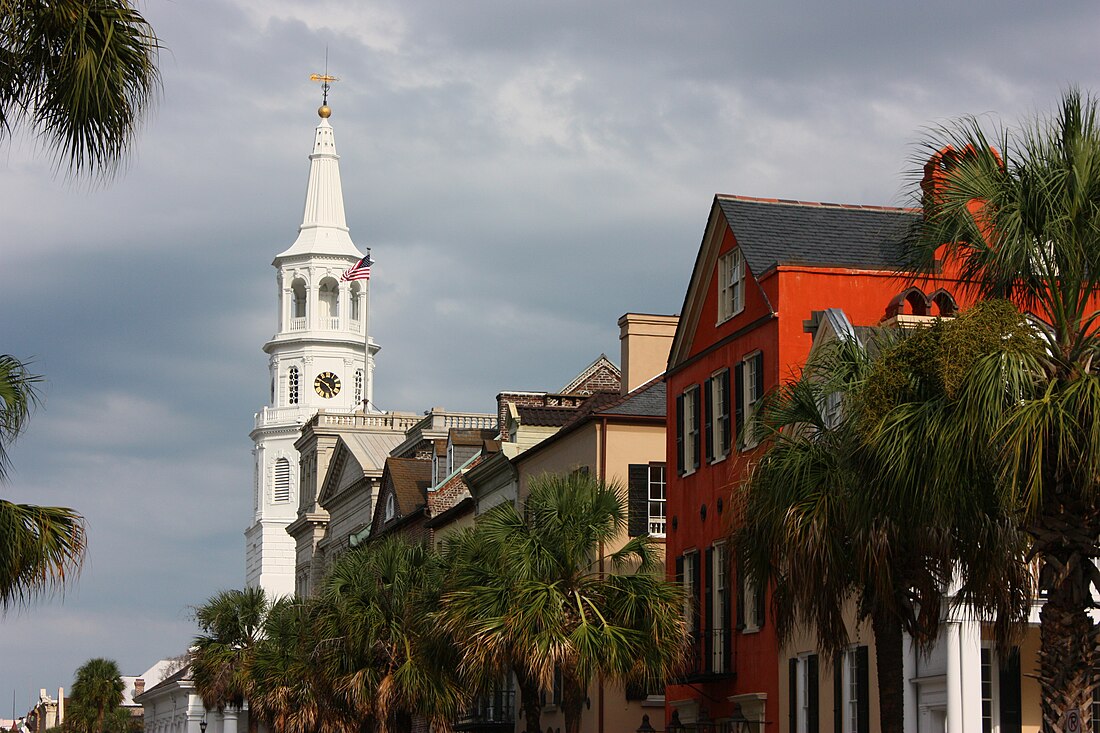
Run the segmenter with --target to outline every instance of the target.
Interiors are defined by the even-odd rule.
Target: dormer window
[[[718,279],[718,306],[717,320],[720,324],[744,310],[744,291],[745,271],[743,258],[739,249],[734,249],[719,258]]]
[[[446,459],[446,470],[449,477],[454,471],[454,461],[455,457],[454,452],[454,444],[448,440]]]
[[[387,496],[384,515],[384,520],[388,522],[394,518],[396,514],[396,510],[394,494],[390,493]]]

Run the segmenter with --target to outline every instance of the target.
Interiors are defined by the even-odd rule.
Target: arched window
[[[320,327],[328,329],[334,329],[338,327],[339,307],[338,301],[339,293],[339,286],[333,278],[325,278],[321,283],[318,291],[319,305]]]
[[[932,294],[929,299],[936,309],[936,315],[945,318],[954,317],[958,315],[959,309],[957,303],[951,294],[946,290],[941,288]]]
[[[922,291],[916,287],[912,287],[894,297],[887,306],[886,317],[891,318],[901,315],[927,316],[929,312],[928,300]]]
[[[290,463],[288,459],[284,458],[280,458],[276,460],[274,478],[273,502],[286,502],[290,500]]]
[[[392,520],[396,514],[396,510],[394,494],[390,492],[387,497],[385,508],[384,519],[386,521]]]
[[[356,369],[354,376],[354,400],[357,407],[362,407],[363,395],[363,369]]]
[[[299,403],[299,370],[295,365],[289,368],[288,381],[288,403],[294,405]]]
[[[361,306],[360,299],[361,289],[359,283],[353,282],[350,287],[350,320],[357,322],[361,320]]]
[[[299,277],[293,281],[291,288],[292,290],[292,309],[291,318],[306,318],[306,288],[305,281]]]

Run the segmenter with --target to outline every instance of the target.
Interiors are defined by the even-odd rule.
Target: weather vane
[[[323,97],[323,102],[322,107],[318,110],[320,116],[327,118],[331,113],[327,104],[327,95],[329,91],[331,82],[339,81],[339,78],[328,74],[328,50],[326,47],[325,70],[325,74],[311,74],[310,80],[322,83]]]

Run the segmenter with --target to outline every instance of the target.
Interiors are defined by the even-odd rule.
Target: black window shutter
[[[679,394],[676,400],[676,464],[678,476],[685,474],[683,442],[684,444],[684,394]]]
[[[733,669],[732,654],[732,630],[730,627],[730,611],[731,595],[729,591],[729,584],[730,580],[729,575],[728,555],[727,554],[726,573],[726,579],[725,577],[726,588],[721,611],[720,627],[722,631],[721,638],[723,653],[724,668],[720,671],[729,671]]]
[[[700,401],[700,392],[697,386],[691,393],[691,398],[693,402],[693,410],[695,435],[694,446],[694,468],[698,469],[700,465],[701,451],[702,419]]]
[[[819,676],[818,665],[818,655],[814,654],[806,657],[807,671],[807,730],[816,733],[819,729],[819,699],[818,680]]]
[[[693,611],[693,622],[692,626],[695,630],[697,634],[702,630],[701,623],[700,582],[699,554],[695,553],[692,557],[690,571],[692,578],[692,582],[693,598],[691,599]]]
[[[676,558],[675,563],[675,576],[676,582],[682,586],[684,579],[684,556],[681,555]]]
[[[860,646],[856,648],[857,660],[857,733],[870,733],[869,714],[869,671],[868,646]]]
[[[704,435],[703,439],[705,444],[706,458],[708,463],[712,462],[715,456],[713,439],[714,435],[715,423],[712,404],[713,400],[713,378],[707,378],[704,383],[704,394],[703,405],[706,412],[704,423]]]
[[[649,466],[645,464],[629,464],[628,469],[628,532],[630,536],[639,536],[648,533],[649,471]]]
[[[833,666],[834,728],[834,733],[843,733],[844,700],[843,699],[843,663],[846,655],[842,653],[836,655],[834,659]]]
[[[736,564],[736,627],[739,632],[745,627],[747,620],[744,613],[745,599],[744,566],[739,557]]]
[[[789,682],[789,726],[788,730],[792,733],[796,733],[798,730],[798,658],[790,658],[788,666]]]
[[[721,449],[724,454],[729,454],[731,443],[730,417],[731,403],[730,374],[728,368],[722,372],[720,379],[722,386],[721,425],[720,424],[721,438]]]
[[[1022,727],[1021,700],[1020,660],[1018,647],[1013,647],[1010,653],[1001,662],[999,670],[999,717],[1001,733],[1020,733]]]
[[[714,626],[713,611],[713,586],[714,548],[710,547],[705,550],[705,571],[700,583],[703,587],[703,623],[701,629],[704,635],[703,653],[704,657],[704,669],[708,672],[713,672],[713,637],[712,630]]]
[[[759,352],[753,357],[755,364],[755,381],[753,386],[753,402],[758,401],[763,397],[764,393],[763,353]]]
[[[744,428],[745,405],[743,404],[744,400],[744,366],[742,362],[738,362],[735,366],[735,387],[734,391],[735,413],[735,421],[736,435],[739,440],[743,434]]]
[[[765,598],[765,583],[758,583],[753,589],[755,596],[755,617],[753,621],[758,628],[763,628],[766,619]]]

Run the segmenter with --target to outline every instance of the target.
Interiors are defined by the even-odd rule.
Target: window
[[[358,283],[352,282],[350,289],[350,320],[358,322],[361,317],[360,287]]]
[[[983,646],[981,650],[981,708],[983,733],[1020,733],[1022,725],[1019,651],[1014,646],[1005,658],[1000,658],[992,648]]]
[[[274,479],[273,502],[287,502],[290,498],[290,475],[291,471],[289,459],[284,458],[278,458],[275,464]]]
[[[384,520],[389,521],[395,517],[396,513],[395,498],[393,493],[389,493],[387,496],[385,505]]]
[[[304,319],[306,316],[306,288],[305,281],[301,279],[295,279],[292,284],[291,288],[292,292],[292,318],[299,318]]]
[[[803,654],[789,659],[788,691],[789,697],[789,730],[793,733],[817,733],[819,726],[818,656],[814,654]]]
[[[362,407],[363,399],[363,369],[357,369],[354,374],[354,400],[357,408]]]
[[[763,626],[765,617],[765,600],[763,587],[759,583],[754,583],[744,569],[743,565],[738,564],[737,601],[737,624],[742,633],[755,633]]]
[[[661,463],[648,465],[648,531],[651,536],[664,537],[666,532],[666,488],[665,465]]]
[[[318,291],[319,313],[321,320],[321,328],[338,328],[339,306],[339,286],[333,278],[326,278],[321,283]]]
[[[707,410],[705,443],[707,463],[712,463],[724,460],[728,454],[731,442],[730,419],[730,375],[728,369],[723,369],[707,379],[704,385],[704,401]]]
[[[681,556],[677,561],[677,573],[684,592],[684,615],[689,633],[693,638],[698,627],[698,605],[696,599],[698,571],[698,553],[693,550]]]
[[[739,249],[734,249],[719,258],[718,293],[718,323],[722,323],[743,310],[744,304],[744,288],[745,274],[743,257]]]
[[[699,400],[699,385],[693,385],[677,397],[677,468],[680,475],[690,474],[700,466],[700,443],[699,436],[701,429],[701,418]]]
[[[834,674],[834,713],[837,717],[835,729],[844,733],[869,733],[868,646],[854,646],[844,651],[835,661]]]
[[[288,403],[294,405],[299,403],[299,370],[295,365],[289,368],[288,381]]]
[[[711,672],[722,673],[728,671],[730,645],[728,639],[730,598],[729,593],[729,576],[727,554],[727,549],[724,543],[718,543],[713,546],[710,584],[712,589],[711,621],[712,631]]]
[[[737,402],[736,411],[736,427],[742,450],[754,448],[758,442],[752,423],[756,407],[764,395],[763,354],[758,351],[746,357],[736,365],[735,386]]]

